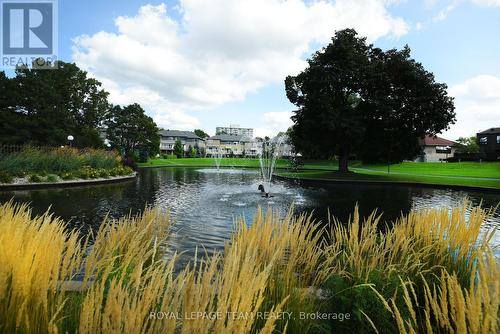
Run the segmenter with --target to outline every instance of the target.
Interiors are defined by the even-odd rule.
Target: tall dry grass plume
[[[222,252],[211,256],[200,254],[179,273],[174,270],[176,256],[167,256],[169,231],[172,223],[170,216],[154,208],[146,208],[141,215],[114,220],[107,219],[90,239],[92,244],[80,241],[78,232],[68,232],[63,222],[47,214],[33,218],[28,207],[10,202],[0,206],[0,332],[49,333],[250,333],[387,332],[496,333],[499,328],[498,308],[500,279],[498,261],[489,245],[493,232],[488,232],[481,237],[480,228],[490,212],[466,204],[452,210],[423,210],[403,216],[390,228],[380,232],[381,217],[375,213],[365,219],[360,218],[356,208],[349,223],[344,225],[333,219],[329,231],[306,215],[293,215],[291,210],[283,216],[271,210],[258,210],[251,222],[237,220],[234,233]],[[342,310],[352,313],[352,318],[345,322],[324,321],[297,319],[298,312],[338,312]],[[78,289],[69,289],[67,283],[82,271],[84,275]],[[289,318],[275,317],[284,311],[296,315]]]
[[[325,250],[326,258],[323,269],[331,277],[341,278],[349,289],[370,288],[365,295],[373,294],[381,303],[358,311],[366,318],[366,327],[376,332],[384,328],[381,321],[384,317],[382,311],[372,312],[374,308],[385,308],[396,331],[403,333],[435,332],[454,333],[496,333],[499,328],[498,308],[500,276],[498,259],[489,245],[496,229],[481,232],[481,226],[493,214],[493,209],[485,210],[466,203],[453,209],[433,209],[414,211],[402,217],[391,227],[379,233],[380,217],[374,213],[364,220],[360,218],[356,207],[350,223],[345,225],[335,221],[330,236],[331,241]]]
[[[32,218],[30,209],[25,205],[15,205],[9,202],[0,206],[0,332],[7,333],[21,332],[30,333],[56,332],[64,315],[65,297],[65,286],[63,282],[70,281],[79,270],[83,257],[83,250],[78,239],[78,232],[65,232],[64,223],[48,214]]]

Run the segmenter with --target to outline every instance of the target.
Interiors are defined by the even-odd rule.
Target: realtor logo
[[[19,64],[30,65],[36,59],[51,62],[56,59],[55,55],[57,43],[56,38],[56,26],[57,20],[56,13],[56,3],[53,1],[35,1],[37,0],[25,1],[5,1],[1,3],[1,27],[2,67],[11,67]],[[21,55],[25,57],[15,57]]]

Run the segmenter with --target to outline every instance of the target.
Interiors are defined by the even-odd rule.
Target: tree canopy
[[[203,139],[210,137],[207,133],[200,129],[195,129],[194,132],[197,136]]]
[[[339,158],[339,170],[343,172],[348,171],[348,158],[354,154],[365,161],[375,161],[394,162],[412,158],[418,151],[418,138],[428,134],[435,134],[445,129],[455,121],[453,99],[447,95],[445,84],[436,83],[433,74],[425,70],[423,66],[410,57],[410,49],[383,51],[370,45],[352,29],[345,29],[337,32],[329,45],[315,53],[308,61],[308,67],[296,76],[288,76],[285,81],[286,94],[289,100],[298,107],[291,119],[295,122],[289,134],[296,150],[306,156],[321,157],[329,157],[336,154]]]
[[[174,147],[173,153],[179,158],[182,158],[184,155],[184,149],[182,143],[178,138],[175,142]]]
[[[101,87],[101,83],[94,79],[87,77],[87,73],[79,69],[76,65],[59,61],[57,65],[58,69],[51,70],[22,67],[16,68],[16,76],[11,79],[6,78],[3,72],[0,78],[0,85],[7,87],[0,90],[0,101],[2,112],[1,121],[2,133],[1,142],[15,144],[23,144],[27,143],[44,146],[57,146],[67,144],[67,135],[73,135],[75,139],[75,145],[81,147],[103,145],[97,127],[102,120],[108,108],[107,93]]]
[[[479,153],[480,149],[475,136],[471,136],[473,137],[460,137],[456,142],[458,143],[453,146],[456,148],[456,152],[458,153],[462,153],[469,154]]]
[[[137,103],[124,108],[108,104],[108,93],[101,87],[101,83],[73,64],[59,61],[53,69],[43,69],[19,67],[12,78],[8,78],[4,72],[0,72],[0,144],[29,144],[39,146],[58,146],[68,144],[67,137],[71,134],[74,138],[73,145],[79,147],[103,147],[102,129],[104,125],[110,126],[107,134],[113,146],[126,153],[136,150],[143,154],[156,154],[159,149],[159,140],[156,125],[150,117],[146,116],[143,110]]]
[[[158,128],[152,118],[146,115],[144,109],[138,104],[132,104],[125,107],[117,106],[110,108],[107,118],[104,124],[107,126],[107,138],[112,146],[121,151],[124,155],[128,156],[137,154],[141,157],[146,157],[151,156],[159,152],[160,137],[158,132]]]

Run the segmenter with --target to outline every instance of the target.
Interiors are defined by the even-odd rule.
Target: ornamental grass
[[[49,213],[34,218],[28,206],[9,202],[0,206],[0,333],[12,333],[308,333],[333,332],[416,333],[494,333],[499,331],[499,263],[490,244],[494,231],[483,232],[480,228],[492,212],[465,204],[452,210],[440,209],[413,211],[401,217],[393,226],[382,228],[381,216],[374,213],[363,220],[355,209],[350,221],[343,224],[332,217],[329,224],[319,224],[306,214],[294,215],[292,210],[282,217],[271,210],[258,209],[251,222],[241,219],[236,222],[233,234],[222,252],[209,256],[201,252],[182,270],[174,270],[177,255],[168,251],[171,220],[169,214],[152,207],[146,207],[140,215],[132,215],[116,220],[106,219],[94,234],[82,237],[80,231],[69,231],[63,222]],[[317,312],[324,314],[344,313],[350,315],[341,321],[298,316]]]

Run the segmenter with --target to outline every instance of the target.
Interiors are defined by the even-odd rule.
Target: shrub
[[[36,174],[33,174],[29,176],[28,181],[32,183],[38,183],[43,181],[42,177],[40,177],[40,176]]]
[[[109,170],[105,169],[97,169],[93,168],[86,166],[70,175],[73,175],[79,178],[86,179],[107,178],[111,176],[122,176],[129,175],[133,173],[133,171],[130,167],[122,166],[115,167]]]
[[[140,150],[139,152],[138,159],[137,161],[142,162],[147,162],[148,158],[149,158],[149,154],[148,151],[144,150]]]
[[[135,170],[136,168],[137,170],[137,162],[136,164],[137,159],[134,155],[130,155],[124,159],[122,163],[123,163],[124,166],[127,166]]]
[[[125,166],[119,166],[115,168],[114,168],[109,171],[109,175],[112,176],[121,176],[130,175],[133,173],[133,169],[129,167]]]
[[[70,180],[76,178],[75,174],[71,172],[63,172],[65,173],[61,173],[60,176],[63,180]]]
[[[90,167],[86,166],[78,170],[75,174],[78,178],[85,179],[89,179],[91,176],[91,171]]]
[[[49,174],[46,179],[47,182],[53,182],[51,183],[57,182],[59,181],[59,177],[58,176],[53,174]]]
[[[0,183],[12,183],[13,179],[13,176],[7,172],[5,171],[0,171]]]
[[[106,169],[101,168],[101,169],[98,170],[99,177],[102,178],[109,178],[110,174],[110,172]]]

